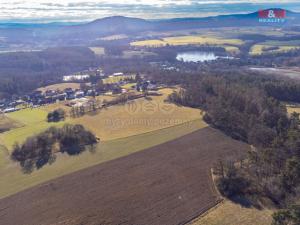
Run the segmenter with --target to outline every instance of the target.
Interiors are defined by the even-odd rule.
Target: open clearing
[[[85,168],[107,161],[121,157],[150,147],[158,145],[177,138],[207,126],[203,120],[199,110],[172,105],[170,109],[163,101],[166,97],[174,89],[161,89],[162,96],[153,96],[151,100],[139,99],[131,102],[137,102],[140,106],[137,111],[133,111],[129,104],[112,106],[93,115],[86,115],[83,117],[75,119],[67,118],[66,121],[57,123],[50,123],[46,122],[47,111],[59,107],[61,103],[49,105],[39,108],[22,110],[14,113],[7,114],[10,118],[19,120],[25,126],[0,134],[1,144],[6,145],[0,148],[1,153],[0,158],[1,167],[0,174],[0,198],[7,196],[49,180]],[[84,153],[77,157],[69,157],[65,155],[59,155],[56,161],[53,165],[45,167],[29,175],[24,175],[21,171],[20,167],[9,160],[9,152],[12,148],[13,144],[17,141],[21,143],[28,137],[38,133],[46,129],[51,126],[61,126],[66,122],[71,123],[82,123],[89,129],[95,132],[102,142],[98,145],[96,153],[92,154],[88,152]],[[155,103],[162,104],[163,108],[157,108]],[[151,111],[153,104],[156,111]]]
[[[51,126],[57,126],[59,127],[66,123],[78,123],[83,125],[92,131],[103,141],[126,137],[174,126],[179,124],[198,119],[202,119],[201,110],[185,107],[180,107],[173,104],[169,104],[164,102],[168,94],[172,93],[173,89],[168,88],[160,90],[161,96],[153,96],[151,100],[139,99],[127,103],[123,105],[116,105],[100,110],[96,113],[88,114],[78,118],[73,118],[67,117],[65,121],[54,123],[48,123],[46,120],[48,112],[58,108],[63,108],[68,112],[71,108],[66,107],[63,102],[52,104],[38,108],[32,109],[27,109],[7,114],[7,117],[25,125],[21,127],[12,129],[6,132],[0,134],[1,143],[6,146],[8,150],[11,150],[15,142],[21,143],[31,136],[39,133]],[[96,98],[108,100],[114,98],[110,96],[100,96]],[[203,127],[207,125],[203,121]]]
[[[103,83],[106,84],[112,84],[117,83],[127,78],[128,80],[128,78],[131,79],[135,79],[135,76],[137,75],[125,75],[127,76],[123,75],[125,76],[113,76],[103,79]]]
[[[45,121],[47,117],[47,113],[45,111],[38,108],[33,109],[29,108],[27,109],[26,109],[10,113],[6,114],[7,116],[8,117],[12,119],[20,122],[26,125],[31,125],[31,124],[40,122]]]
[[[214,37],[191,35],[193,36],[186,36],[168,37],[160,39],[147,40],[141,41],[132,42],[131,44],[132,46],[143,47],[159,47],[169,45],[190,45],[188,44],[197,45],[223,45],[234,46],[238,46],[243,44],[243,41],[239,39],[228,39],[216,37]]]
[[[250,51],[250,54],[255,55],[259,55],[264,53],[268,53],[272,52],[273,53],[280,52],[284,52],[292,50],[297,48],[299,47],[293,46],[273,46],[262,44],[257,44],[253,46]],[[278,47],[278,49],[274,50],[268,50],[266,49],[271,48],[274,47]]]
[[[92,131],[102,140],[109,140],[126,137],[173,126],[197,119],[202,119],[201,110],[185,107],[180,107],[173,104],[169,104],[164,102],[167,96],[172,93],[173,89],[161,89],[162,96],[152,96],[150,101],[143,98],[128,102],[124,105],[116,105],[100,110],[97,114],[87,115],[72,120],[72,122],[81,124]],[[203,121],[203,126],[207,126],[206,125]]]
[[[272,53],[289,51],[295,49],[299,48],[300,42],[300,41],[269,41],[257,44],[251,47],[250,54],[255,55],[259,55],[265,53]],[[278,49],[273,49],[274,47]],[[268,50],[269,49],[271,50]]]
[[[243,207],[228,200],[221,203],[214,208],[208,211],[205,215],[201,216],[193,221],[188,225],[254,225],[252,224],[259,225],[271,225],[272,221],[272,215],[273,211],[268,209],[264,209],[260,210],[252,207],[250,208]]]
[[[39,108],[34,108],[36,109],[24,109],[16,112],[8,113],[6,116],[12,120],[16,121],[21,124],[23,124],[23,126],[19,127],[17,127],[6,132],[0,134],[0,138],[1,144],[5,145],[9,151],[11,149],[15,142],[17,142],[21,143],[25,141],[27,137],[37,134],[41,132],[51,126],[62,126],[66,121],[61,122],[57,123],[49,123],[46,121],[47,115],[47,111],[43,110]]]
[[[287,104],[286,107],[287,105],[287,110],[289,114],[291,114],[295,112],[298,113],[300,113],[300,105],[295,105]]]
[[[251,70],[263,73],[264,74],[269,74],[274,75],[287,77],[293,79],[300,79],[300,73],[299,68],[292,68],[294,67],[288,68],[281,68],[263,67],[251,67],[250,70]]]
[[[195,121],[191,121],[187,123],[172,127],[125,138],[108,141],[100,142],[97,147],[95,153],[85,152],[78,156],[70,157],[70,156],[59,154],[54,164],[45,166],[45,167],[28,175],[22,173],[20,167],[9,160],[8,153],[5,148],[1,149],[0,156],[0,162],[2,163],[0,173],[0,198],[11,195],[18,192],[41,183],[82,169],[131,154],[175,139],[200,129],[204,127],[204,124],[202,120],[197,120]]]
[[[22,123],[12,119],[3,114],[0,114],[0,133],[8,131],[15,128],[22,127],[23,125]]]
[[[128,90],[132,90],[133,88],[134,87],[135,87],[137,83],[128,83],[126,84],[121,86],[121,88],[127,89]]]
[[[66,88],[79,89],[80,87],[80,83],[57,83],[59,84],[55,84],[39,88],[37,90],[44,92],[48,90],[58,90],[62,91],[66,89]]]
[[[3,169],[9,162],[9,154],[4,146],[0,145],[0,169]]]
[[[248,145],[233,140],[218,131],[211,128],[205,128],[188,135],[158,146],[115,160],[53,180],[4,199],[0,201],[1,212],[0,217],[2,223],[8,225],[20,224],[24,225],[31,224],[75,224],[140,224],[161,224],[165,225],[182,224],[191,220],[216,204],[219,198],[212,184],[210,173],[210,169],[215,161],[220,157],[231,155],[237,155],[248,150]]]

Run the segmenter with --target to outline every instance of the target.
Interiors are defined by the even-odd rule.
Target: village
[[[66,106],[73,107],[78,107],[91,105],[92,99],[94,99],[98,96],[108,96],[126,94],[130,96],[129,98],[133,99],[141,95],[141,93],[157,90],[157,86],[154,81],[146,80],[143,75],[135,74],[128,74],[121,72],[117,72],[110,75],[105,75],[101,68],[97,68],[70,75],[63,76],[62,83],[51,85],[37,89],[31,93],[21,96],[14,96],[10,99],[0,99],[0,113],[9,113],[21,110],[27,108],[35,108],[64,101]],[[108,102],[103,104],[109,104]],[[101,106],[103,106],[102,102]]]

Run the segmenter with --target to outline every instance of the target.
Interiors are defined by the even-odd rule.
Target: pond
[[[212,52],[207,52],[193,51],[189,51],[191,52],[186,52],[178,53],[176,59],[180,61],[187,62],[200,62],[211,61],[215,60],[219,58],[231,58],[229,57],[223,57],[217,56]]]

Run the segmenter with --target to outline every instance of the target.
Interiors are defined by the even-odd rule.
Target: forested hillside
[[[52,48],[39,52],[21,52],[0,54],[0,94],[4,95],[20,94],[51,83],[61,81],[63,75],[65,75],[87,69],[96,65],[95,55],[90,49],[83,47],[66,47],[64,48]]]

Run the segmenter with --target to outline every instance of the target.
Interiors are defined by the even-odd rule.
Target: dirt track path
[[[168,225],[183,224],[215,204],[218,198],[211,184],[210,169],[213,163],[220,157],[237,154],[248,149],[247,145],[234,141],[212,128],[206,128],[170,142],[115,160],[59,178],[4,199],[0,200],[0,224],[11,225],[27,225],[58,224],[73,225],[77,224],[110,225],[122,224],[127,225]]]

